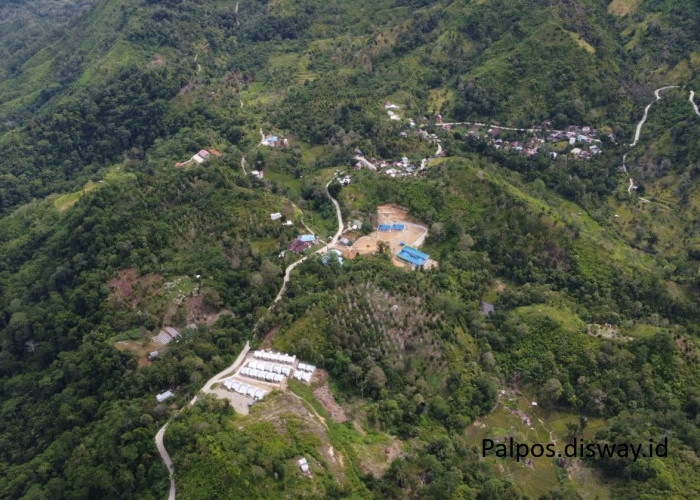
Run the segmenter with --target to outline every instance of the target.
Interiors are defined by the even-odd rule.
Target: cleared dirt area
[[[322,405],[326,411],[330,419],[339,423],[345,422],[349,420],[344,410],[335,400],[330,390],[328,383],[328,374],[323,370],[317,370],[314,376],[314,378],[318,377],[318,381],[322,384],[313,391],[313,395]]]
[[[112,299],[127,303],[133,306],[143,299],[144,297],[159,293],[163,279],[161,275],[156,274],[144,276],[139,276],[138,270],[134,268],[129,268],[123,270],[114,278],[107,283],[112,292]]]
[[[357,255],[369,255],[376,254],[379,250],[380,242],[384,242],[393,256],[398,254],[402,247],[401,243],[416,248],[422,245],[428,234],[427,226],[411,219],[404,208],[394,205],[382,205],[377,208],[377,225],[385,225],[404,224],[404,231],[374,231],[368,235],[359,238],[350,248],[338,246],[338,249],[342,251],[346,257],[353,258]],[[411,267],[395,258],[393,258],[394,264],[400,267]]]
[[[136,357],[138,366],[139,367],[147,366],[151,363],[148,359],[148,354],[164,346],[150,342],[146,344],[142,341],[137,341],[133,340],[131,341],[117,341],[114,346],[117,350],[128,353]]]

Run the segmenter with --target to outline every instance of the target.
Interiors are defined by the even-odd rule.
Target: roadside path
[[[241,158],[241,162],[240,162],[244,175],[246,175],[247,177],[246,164],[246,160],[245,156],[242,156]]]

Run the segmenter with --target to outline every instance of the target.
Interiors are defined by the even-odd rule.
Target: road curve
[[[648,117],[648,113],[650,109],[654,102],[661,100],[660,92],[664,90],[675,88],[679,88],[679,86],[665,86],[660,88],[659,88],[654,91],[655,101],[653,101],[645,107],[644,113],[642,118],[637,125],[636,129],[633,143],[630,144],[630,148],[636,146],[639,140],[641,134],[641,130]]]
[[[335,178],[334,176],[326,185],[326,192],[335,207],[338,224],[338,229],[337,231],[329,243],[309,255],[305,256],[291,264],[286,268],[282,286],[279,291],[271,307],[280,301],[285,291],[293,269],[306,260],[310,255],[326,253],[331,247],[337,243],[344,229],[342,214],[339,203],[336,199],[331,196],[328,187]]]
[[[699,116],[700,116],[700,111],[697,104],[696,104],[694,100],[695,92],[694,90],[691,90],[689,100],[694,109],[695,113]]]
[[[176,488],[174,478],[174,467],[170,457],[163,443],[164,434],[168,424],[167,422],[163,427],[161,427],[155,437],[155,440],[158,451],[169,472],[169,476],[170,486],[168,500],[175,500],[176,496]]]
[[[169,472],[170,487],[168,500],[175,500],[176,496],[176,487],[174,479],[174,466],[164,444],[164,437],[168,422],[160,428],[155,437],[156,446],[161,457]],[[250,349],[250,344],[248,341],[244,348],[232,365],[229,366],[209,379],[202,388],[200,392],[211,393],[211,386],[219,379],[231,371],[236,369],[242,362]],[[195,395],[189,403],[191,407],[197,400],[199,396]]]
[[[162,460],[166,466],[169,473],[170,487],[168,500],[175,500],[176,496],[176,487],[174,479],[174,466],[170,457],[164,445],[164,435],[169,423],[167,423],[160,428],[155,437],[156,446]],[[324,253],[330,248],[337,243],[344,229],[344,225],[342,219],[342,214],[339,203],[336,199],[332,197],[329,191],[329,187],[331,183],[335,179],[335,175],[325,186],[327,194],[335,207],[338,224],[338,229],[330,242],[323,247],[317,250],[314,254]],[[229,366],[209,379],[202,388],[200,392],[211,393],[211,386],[230,372],[236,369],[244,359],[250,348],[250,344],[249,341],[232,365]],[[281,300],[292,271],[296,267],[310,256],[306,256],[289,265],[286,269],[282,286],[271,307]],[[193,405],[197,400],[199,396],[195,395],[188,405]],[[242,158],[242,167],[246,158]]]

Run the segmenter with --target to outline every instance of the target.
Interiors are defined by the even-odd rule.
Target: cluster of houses
[[[515,152],[530,156],[539,153],[543,145],[557,143],[568,143],[565,150],[573,157],[579,159],[588,159],[601,153],[600,140],[596,138],[597,130],[587,126],[582,127],[573,125],[564,131],[558,130],[550,130],[545,128],[520,131],[528,136],[521,140],[505,140],[499,137],[505,129],[497,126],[479,125],[470,125],[469,134],[485,140],[496,149]],[[555,159],[559,153],[551,152],[551,157]],[[452,125],[443,125],[443,129],[449,130]],[[551,122],[545,122],[544,126],[551,126]],[[482,133],[481,129],[487,127],[486,133]]]
[[[404,156],[399,160],[389,162],[385,160],[379,160],[373,157],[369,159],[364,158],[358,161],[354,166],[355,169],[361,169],[364,165],[371,169],[385,174],[393,178],[400,177],[407,177],[415,175],[418,169],[415,164],[411,163],[407,157]]]
[[[252,398],[255,400],[259,400],[263,398],[267,393],[266,391],[232,379],[228,379],[223,382],[224,387],[229,390]]]
[[[301,381],[310,382],[312,374],[316,370],[315,366],[300,362],[294,367],[297,362],[296,356],[272,351],[258,350],[253,352],[253,360],[248,361],[247,366],[240,369],[237,376],[250,378],[263,382],[275,384],[280,384],[290,376]],[[269,392],[239,380],[234,376],[223,381],[223,386],[228,390],[259,400],[265,397]]]

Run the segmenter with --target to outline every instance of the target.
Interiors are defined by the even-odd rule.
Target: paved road
[[[696,91],[691,90],[689,100],[693,107],[695,112],[699,117],[700,115],[700,111],[697,105],[694,100],[695,92]]]
[[[353,157],[362,163],[370,169],[374,171],[378,170],[377,169],[375,165],[368,161],[362,156],[357,156]]]
[[[169,500],[175,500],[176,496],[176,487],[174,479],[174,467],[163,441],[168,424],[163,425],[155,436],[155,440],[158,451],[169,472],[170,485]],[[204,385],[200,391],[204,393],[215,393],[211,386],[235,371],[245,358],[250,349],[250,345],[248,341],[246,345],[233,364],[226,368],[209,379]],[[344,229],[341,209],[338,201],[330,195],[329,186],[335,178],[334,176],[325,186],[327,194],[335,207],[338,224],[338,230],[328,244],[314,252],[313,254],[324,253],[334,245],[336,244]],[[289,265],[286,270],[282,286],[272,306],[281,300],[292,271],[296,267],[309,257],[307,255],[299,260]],[[198,397],[196,394],[188,405],[192,405],[197,401]],[[242,158],[241,164],[244,169],[245,158]]]
[[[176,496],[176,487],[174,479],[174,466],[164,444],[164,435],[169,423],[161,427],[155,437],[155,440],[158,451],[169,472],[170,487],[168,500],[175,500]],[[246,345],[232,365],[226,368],[208,380],[201,389],[201,392],[208,393],[214,393],[211,386],[230,372],[235,371],[245,358],[250,349],[250,345],[248,341]],[[195,395],[189,403],[191,407],[197,400],[199,396]]]
[[[176,488],[174,478],[174,467],[170,457],[163,443],[163,438],[168,425],[167,423],[157,432],[155,439],[156,445],[163,461],[168,469],[169,473],[170,486],[168,500],[175,500],[176,496]]]
[[[678,88],[678,86],[667,86],[656,89],[654,92],[655,99],[652,103],[648,104],[645,108],[643,116],[639,123],[637,125],[636,129],[633,143],[630,144],[630,147],[634,147],[638,142],[641,134],[641,130],[648,117],[648,113],[651,107],[656,101],[661,100],[661,96],[660,93],[661,91],[673,88]]]
[[[634,141],[628,146],[634,147],[638,144],[641,134],[642,128],[648,117],[648,113],[652,105],[657,101],[661,100],[662,97],[660,92],[666,90],[680,87],[676,85],[669,86],[666,86],[659,88],[654,91],[655,100],[646,106],[644,112],[642,119],[637,124],[635,132]],[[695,92],[696,91],[690,90],[689,100],[692,105],[695,112],[700,117],[700,111],[694,100]],[[629,178],[628,194],[631,194],[631,191],[637,186],[634,186],[632,178]],[[627,153],[623,157],[623,168],[626,173],[627,171],[625,163]],[[650,201],[642,198],[643,201],[648,202]]]

